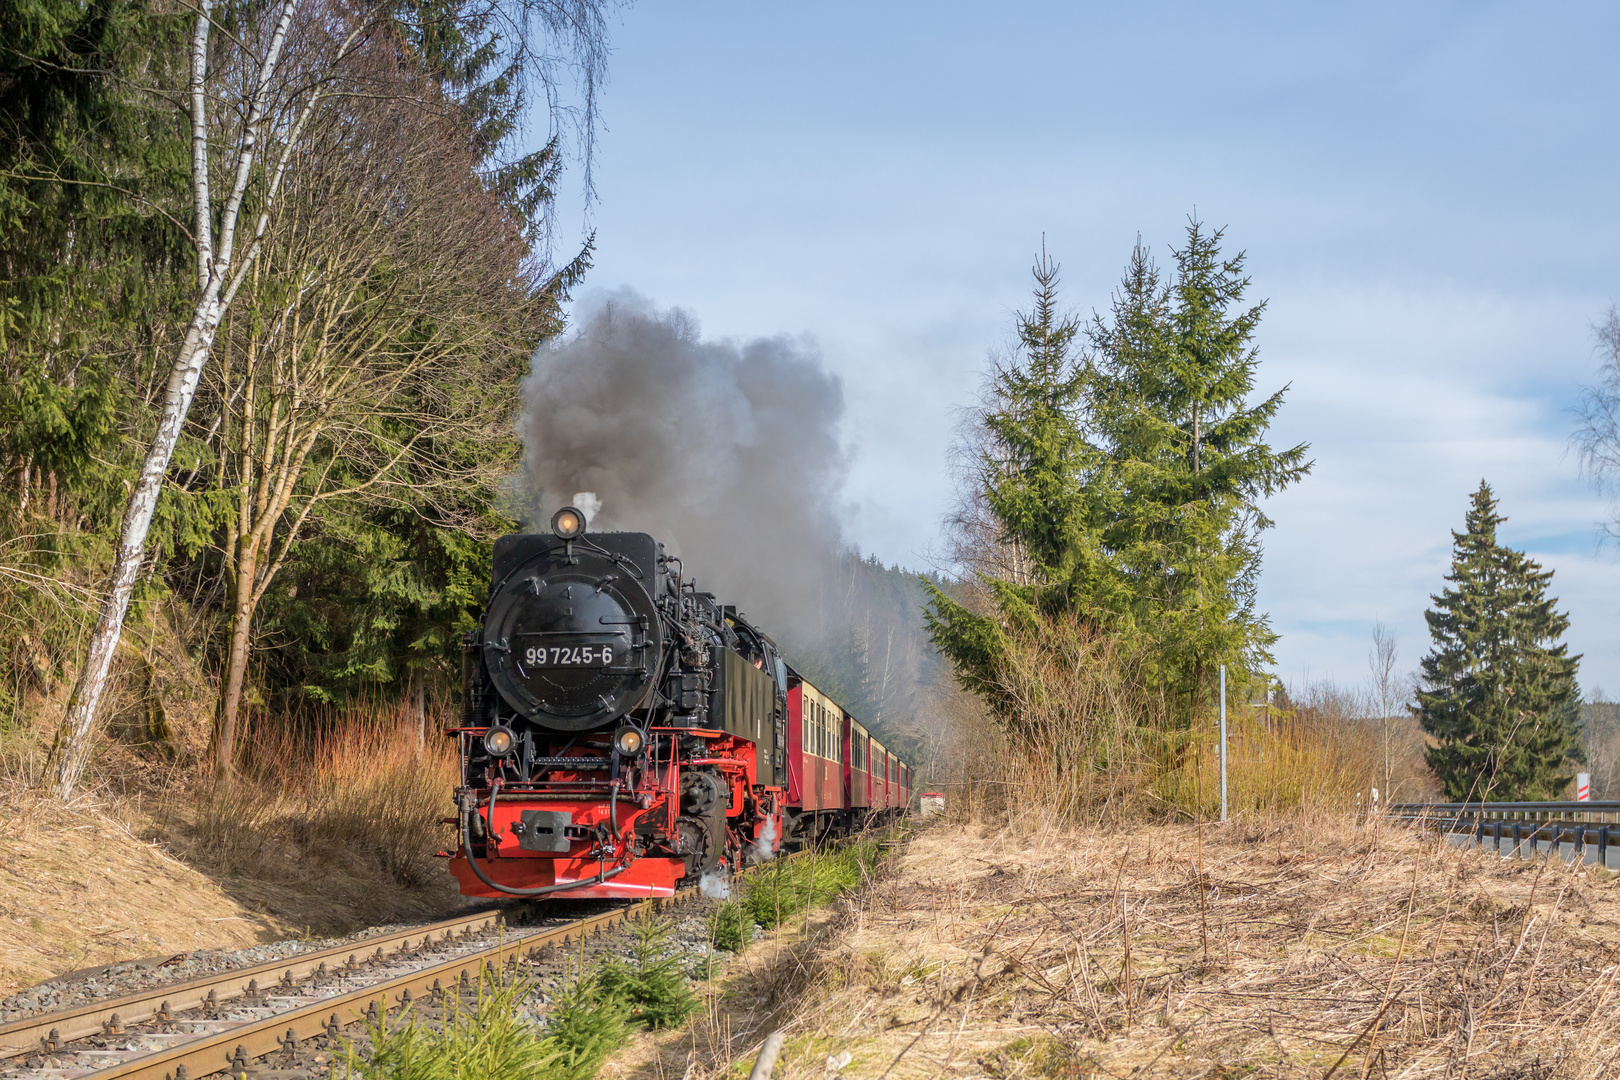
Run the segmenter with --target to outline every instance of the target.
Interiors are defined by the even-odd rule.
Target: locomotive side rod
[[[121,997],[105,999],[63,1011],[26,1017],[0,1025],[0,1058],[38,1052],[46,1039],[66,1042],[106,1033],[111,1025],[120,1027],[152,1020],[165,1006],[172,1013],[198,1008],[212,995],[219,1004],[249,995],[251,983],[266,980],[254,992],[262,994],[272,990],[280,979],[295,981],[312,976],[324,966],[338,967],[348,958],[382,948],[395,952],[439,938],[469,935],[495,926],[501,914],[488,910],[422,927],[380,935],[363,941],[167,985]]]

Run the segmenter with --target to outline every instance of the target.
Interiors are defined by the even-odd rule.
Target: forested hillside
[[[491,538],[513,527],[496,509],[521,453],[511,425],[531,350],[561,327],[561,305],[589,263],[589,246],[553,252],[551,210],[571,145],[586,146],[606,51],[602,3],[512,0],[493,9],[462,3],[204,5],[202,10],[50,0],[3,0],[9,47],[0,62],[0,500],[0,718],[17,746],[31,745],[62,712],[92,629],[127,570],[129,603],[103,716],[126,735],[169,751],[233,761],[248,713],[286,717],[355,698],[444,696],[457,669],[457,640],[482,596]],[[526,122],[545,119],[549,100],[554,137],[526,151]],[[584,86],[584,104],[565,112],[558,90]]]
[[[928,598],[921,578],[913,572],[847,551],[834,565],[834,572],[822,581],[819,621],[811,628],[784,635],[781,643],[791,663],[818,686],[826,689],[889,747],[911,760],[918,760],[928,739],[938,733],[936,711],[940,692],[950,684],[951,675],[927,636],[922,609]]]

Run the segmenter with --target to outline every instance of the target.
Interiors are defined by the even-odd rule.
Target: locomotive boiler
[[[481,628],[464,639],[465,713],[453,735],[459,740],[462,772],[456,795],[460,844],[449,863],[465,895],[647,898],[672,895],[681,884],[773,854],[782,840],[787,768],[790,672],[771,640],[743,616],[685,578],[681,562],[647,533],[587,533],[584,513],[567,506],[552,518],[553,533],[506,536],[496,543],[490,596]]]

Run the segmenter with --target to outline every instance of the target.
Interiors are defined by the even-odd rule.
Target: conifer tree
[[[996,365],[988,381],[987,402],[974,431],[966,468],[974,512],[989,535],[977,539],[1003,551],[993,557],[977,552],[979,582],[991,591],[999,612],[991,614],[972,610],[932,581],[922,579],[930,598],[926,616],[931,640],[952,665],[960,682],[1006,712],[1012,703],[997,699],[1007,623],[1029,624],[1038,606],[1067,608],[1078,583],[1090,581],[1096,593],[1111,579],[1103,562],[1096,514],[1100,504],[1087,485],[1102,462],[1083,425],[1083,404],[1089,372],[1076,344],[1082,323],[1061,311],[1058,297],[1059,267],[1043,252],[1032,270],[1035,286],[1032,310],[1016,314],[1016,345],[1012,356]],[[1013,574],[997,573],[989,567],[1019,566]]]
[[[1467,513],[1464,532],[1455,532],[1449,586],[1433,597],[1435,608],[1425,613],[1435,647],[1422,661],[1423,688],[1417,695],[1421,727],[1438,741],[1425,754],[1452,800],[1537,800],[1558,798],[1572,778],[1567,765],[1584,760],[1576,716],[1578,656],[1568,656],[1566,644],[1558,643],[1570,623],[1546,592],[1553,575],[1523,553],[1497,543],[1497,528],[1503,521],[1490,486],[1483,480]]]
[[[1241,676],[1267,663],[1275,635],[1253,604],[1262,555],[1257,535],[1271,524],[1258,503],[1309,473],[1306,444],[1277,451],[1264,439],[1288,388],[1251,403],[1259,357],[1253,339],[1266,304],[1246,305],[1245,254],[1221,255],[1222,231],[1206,231],[1196,219],[1187,226],[1185,245],[1174,251],[1175,272],[1168,282],[1138,244],[1114,304],[1111,323],[1095,320],[1090,335],[1096,358],[1088,405],[1105,440],[1113,507],[1103,541],[1121,578],[1130,583],[1129,625],[1152,642],[1158,682],[1176,691],[1190,714],[1207,696],[1216,666],[1225,663]]]
[[[1089,354],[1078,348],[1079,323],[1058,311],[1056,266],[1044,258],[1036,267],[1035,307],[1017,320],[1018,351],[993,373],[969,478],[997,543],[1016,550],[1021,558],[981,560],[981,565],[1029,564],[1029,572],[1019,577],[979,573],[998,610],[977,612],[931,585],[930,632],[965,684],[995,704],[1006,627],[1032,623],[1036,612],[1077,617],[1138,647],[1152,681],[1175,696],[1184,722],[1209,700],[1215,666],[1225,663],[1239,676],[1264,664],[1275,636],[1252,602],[1261,559],[1257,533],[1270,524],[1257,504],[1310,471],[1306,444],[1275,451],[1265,439],[1287,388],[1250,404],[1258,360],[1253,338],[1264,304],[1245,307],[1244,255],[1221,256],[1221,235],[1193,221],[1168,281],[1138,244],[1107,320],[1095,319],[1088,330]]]

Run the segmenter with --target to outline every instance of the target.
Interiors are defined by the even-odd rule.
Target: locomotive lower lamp
[[[484,736],[483,742],[486,750],[493,757],[498,758],[503,757],[512,751],[515,741],[514,734],[511,729],[503,726],[497,726],[491,728]]]
[[[634,727],[623,727],[616,732],[614,738],[614,746],[621,757],[630,758],[637,757],[645,746],[645,737],[641,731]]]

